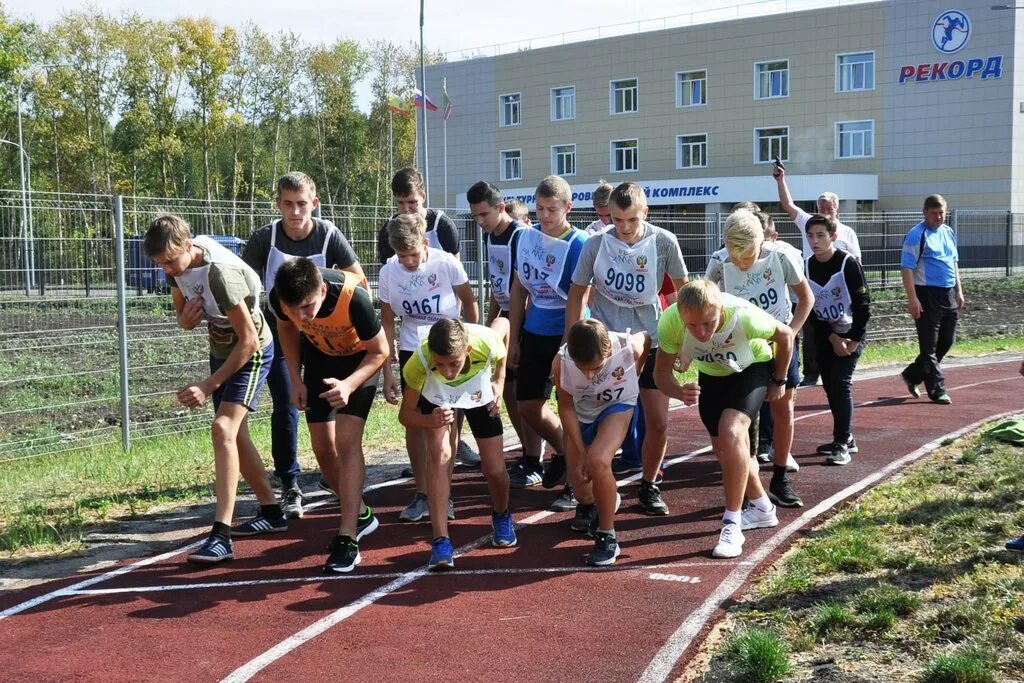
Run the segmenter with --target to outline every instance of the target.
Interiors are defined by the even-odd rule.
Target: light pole
[[[66,66],[62,63],[42,63],[31,65],[22,73],[18,81],[17,94],[18,145],[22,153],[20,157],[21,192],[22,192],[24,243],[26,269],[26,294],[28,295],[34,286],[34,252],[32,248],[33,232],[31,209],[31,190],[30,183],[26,179],[26,166],[30,167],[30,162],[23,141],[22,106],[22,89],[26,78],[33,73],[39,73],[46,74],[46,69]]]
[[[17,148],[19,152],[19,161],[22,171],[21,179],[22,201],[22,236],[25,259],[24,263],[25,267],[25,291],[27,297],[31,292],[31,283],[29,279],[30,270],[28,257],[31,249],[28,239],[28,224],[26,196],[25,170],[26,154],[22,146],[18,143],[4,139],[0,139],[0,144],[6,144]]]

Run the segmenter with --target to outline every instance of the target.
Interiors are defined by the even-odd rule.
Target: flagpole
[[[390,182],[394,175],[394,149],[393,126],[394,111],[389,109],[389,156],[388,177]]]
[[[423,163],[421,170],[424,180],[424,187],[427,197],[428,205],[430,196],[429,187],[429,177],[428,172],[429,164],[428,147],[427,124],[426,114],[427,112],[427,92],[425,74],[424,49],[424,12],[425,0],[420,0],[420,56],[421,90],[423,97],[422,115],[423,159]]]
[[[448,187],[447,164],[447,124],[448,112],[446,107],[443,116],[443,180],[444,198],[442,202],[443,206],[448,206]],[[447,103],[446,78],[445,77],[443,87],[445,106]]]

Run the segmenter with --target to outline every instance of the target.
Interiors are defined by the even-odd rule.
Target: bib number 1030
[[[613,269],[608,269],[604,283],[605,287],[606,286],[619,291],[630,291],[643,292],[646,286],[644,274],[638,274],[618,272]]]
[[[440,312],[440,295],[436,295],[417,301],[404,300],[402,303],[403,310],[406,315],[423,315]]]

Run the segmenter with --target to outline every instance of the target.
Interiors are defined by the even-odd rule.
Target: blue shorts
[[[219,407],[221,401],[245,406],[250,411],[255,411],[260,393],[268,377],[275,352],[274,344],[271,342],[257,352],[219,388],[212,395],[215,412]],[[227,359],[216,358],[211,356],[209,360],[211,374],[217,371]]]
[[[795,388],[800,385],[801,378],[799,368],[799,352],[798,345],[794,343],[791,360],[788,368],[786,386],[787,389]]]
[[[589,423],[579,422],[580,427],[584,444],[588,446],[592,443],[597,436],[600,424],[604,419],[610,415],[631,410],[632,414],[627,432],[634,426],[637,419],[637,412],[634,405],[622,404],[612,404],[601,411],[593,422]]]

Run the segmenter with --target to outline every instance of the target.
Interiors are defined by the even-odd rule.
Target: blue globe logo
[[[952,54],[958,52],[967,44],[970,34],[970,21],[966,14],[958,10],[947,10],[939,15],[933,26],[932,33],[932,41],[937,50],[945,54]]]

